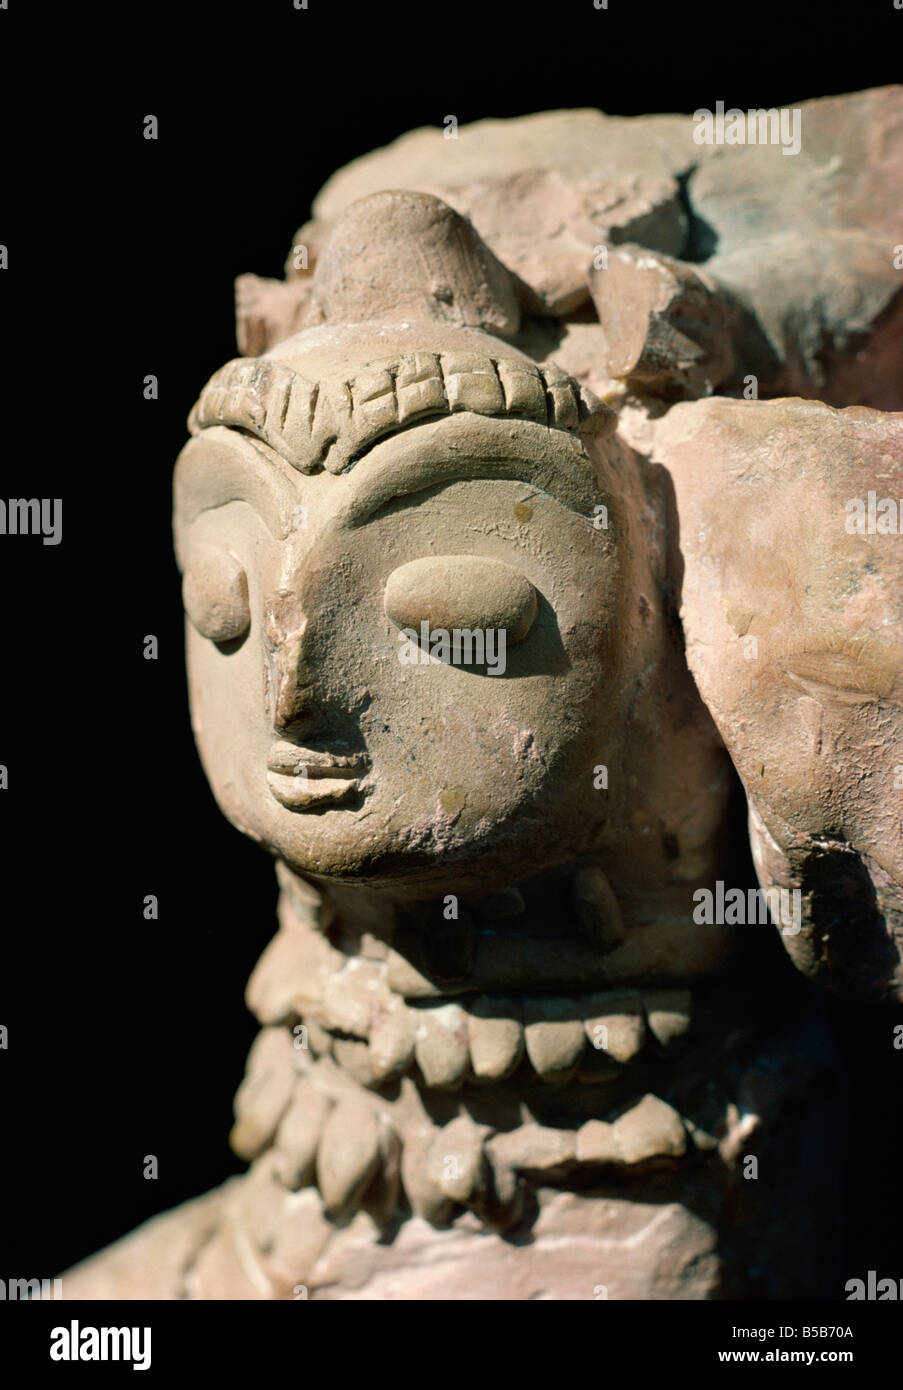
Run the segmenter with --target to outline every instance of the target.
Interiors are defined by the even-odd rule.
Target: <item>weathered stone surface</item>
[[[341,1098],[326,1118],[317,1153],[317,1182],[327,1210],[331,1214],[342,1212],[358,1200],[375,1172],[379,1161],[380,1147],[376,1108],[364,1099],[348,1096]]]
[[[249,1258],[243,1262],[254,1278],[259,1266],[258,1256],[270,1252],[282,1218],[286,1191],[278,1176],[279,1156],[272,1147],[249,1169],[242,1182],[236,1186],[234,1197],[230,1203],[225,1225],[234,1229],[236,1245],[240,1253],[247,1251]]]
[[[399,318],[432,319],[462,327],[478,327],[504,338],[514,334],[519,324],[519,308],[512,280],[471,225],[446,203],[424,192],[379,192],[365,202],[354,202],[341,213],[320,257],[312,287],[309,325],[328,320],[348,321],[358,315],[363,320],[397,322]]]
[[[577,308],[587,298],[586,269],[600,243],[638,239],[669,254],[678,254],[684,242],[685,224],[677,182],[658,141],[649,138],[649,124],[587,110],[544,113],[514,122],[482,121],[461,130],[457,141],[443,141],[441,130],[419,130],[334,174],[313,206],[317,220],[332,221],[353,201],[387,187],[417,188],[441,198],[469,219],[502,262],[532,291],[531,303],[547,314],[565,314]],[[659,129],[680,129],[680,118],[646,118]]]
[[[815,401],[711,401],[677,404],[655,428],[655,457],[670,469],[682,517],[681,546],[684,558],[683,617],[689,663],[749,794],[752,847],[762,888],[777,894],[780,938],[800,969],[828,986],[861,997],[903,998],[903,857],[898,794],[879,769],[898,765],[903,744],[903,549],[898,535],[903,493],[903,416],[862,409],[836,410]],[[884,527],[893,508],[893,530],[878,531],[878,498],[883,499]]]
[[[496,1160],[505,1166],[519,1171],[548,1172],[566,1167],[575,1161],[577,1152],[576,1134],[570,1129],[554,1129],[529,1122],[510,1132],[495,1136],[487,1143]]]
[[[296,1055],[296,1066],[306,1055],[307,1050],[314,1057],[318,1058],[331,1056],[334,1042],[332,1035],[309,1014],[306,1014],[305,1021],[301,1027],[304,1031],[299,1031],[295,1039]],[[305,1040],[308,1046],[306,1052],[303,1044]]]
[[[370,1087],[375,1081],[369,1047],[367,1043],[357,1039],[335,1037],[332,1047],[332,1054],[337,1064],[357,1080],[361,1086]]]
[[[526,1052],[531,1064],[542,1079],[549,1082],[560,1082],[573,1074],[583,1054],[586,1042],[580,1004],[573,998],[555,996],[540,999],[528,998],[524,1001],[524,1033]]]
[[[626,378],[632,386],[659,394],[695,397],[709,393],[732,374],[735,363],[733,343],[735,313],[716,283],[705,272],[640,246],[620,246],[610,252],[604,268],[590,270],[589,285],[604,338],[602,368],[611,378]]]
[[[263,352],[274,343],[281,341],[300,329],[309,303],[311,282],[299,279],[284,281],[262,278],[252,274],[238,276],[235,283],[236,331],[237,344],[242,355],[253,356]]]
[[[581,870],[575,877],[573,887],[573,903],[580,928],[586,938],[602,952],[608,952],[624,940],[624,927],[617,899],[605,874],[597,865]]]
[[[382,1108],[377,1115],[379,1155],[376,1173],[363,1198],[363,1206],[380,1228],[384,1229],[392,1223],[402,1203],[402,1182],[401,1169],[402,1143],[394,1123]]]
[[[200,1252],[185,1280],[184,1287],[190,1299],[208,1301],[270,1301],[275,1295],[276,1291],[256,1253],[249,1250],[246,1236],[228,1221],[222,1228],[216,1231]]]
[[[638,992],[625,990],[594,993],[585,997],[584,1006],[586,1036],[592,1046],[616,1062],[627,1063],[634,1060],[642,1050],[647,1035],[642,998]]]
[[[263,1024],[281,1024],[319,1000],[325,979],[344,965],[344,957],[330,945],[319,930],[309,921],[301,921],[294,912],[285,915],[283,924],[262,955],[250,977],[246,991],[246,1004]]]
[[[461,1083],[468,1069],[469,1057],[467,1041],[467,1016],[459,1004],[447,1004],[418,1009],[415,1033],[415,1058],[427,1087],[444,1088],[455,1087]]]
[[[450,1216],[453,1204],[442,1188],[429,1163],[429,1156],[441,1131],[427,1116],[420,1096],[409,1080],[402,1083],[401,1102],[396,1112],[404,1134],[401,1157],[401,1179],[404,1193],[414,1215],[434,1224],[439,1224]]]
[[[590,275],[604,288],[600,254],[627,243],[686,262],[676,275],[712,279],[731,306],[749,306],[720,341],[703,344],[703,356],[693,356],[694,329],[666,345],[671,374],[682,355],[695,387],[719,382],[733,350],[740,380],[755,375],[759,391],[816,396],[836,405],[862,403],[885,409],[903,409],[903,366],[895,349],[903,321],[903,295],[891,251],[899,240],[897,190],[903,173],[903,88],[896,86],[804,102],[788,111],[787,140],[726,145],[699,143],[700,124],[689,116],[608,117],[596,111],[550,112],[509,121],[483,121],[461,129],[457,140],[444,141],[440,130],[419,130],[349,165],[331,178],[316,201],[316,225],[325,230],[353,200],[387,187],[416,188],[439,196],[471,220],[498,258],[523,281],[525,306],[559,316],[573,314],[586,300]],[[799,111],[799,148],[788,158],[783,149],[793,137],[792,111]],[[628,289],[623,298],[627,315],[637,323],[639,302]]]
[[[705,270],[748,299],[775,357],[767,390],[776,394],[814,396],[837,406],[859,404],[894,410],[903,409],[903,360],[890,344],[899,342],[903,317],[903,289],[891,250],[899,241],[899,187],[903,171],[903,87],[891,86],[840,97],[829,97],[799,104],[800,152],[787,158],[779,144],[747,144],[726,149],[711,148],[687,182],[687,195],[714,248]]]
[[[428,1171],[436,1184],[451,1201],[464,1204],[472,1201],[484,1185],[486,1178],[483,1144],[486,1129],[476,1125],[469,1115],[463,1114],[454,1119],[439,1132],[432,1145],[427,1160]]]
[[[622,1151],[613,1124],[598,1120],[590,1120],[579,1128],[576,1138],[576,1158],[578,1163],[616,1163],[622,1161]]]
[[[92,1300],[177,1299],[185,1296],[185,1274],[218,1229],[225,1208],[239,1179],[231,1179],[220,1187],[155,1217],[127,1236],[66,1272],[62,1292],[65,1300]]]
[[[490,1233],[476,1233],[461,1224],[440,1233],[420,1219],[407,1222],[391,1246],[377,1246],[366,1227],[350,1228],[333,1240],[312,1275],[312,1298],[387,1301],[414,1299],[426,1301],[583,1300],[704,1300],[716,1295],[720,1271],[716,1235],[703,1220],[676,1204],[654,1205],[611,1197],[580,1197],[571,1193],[540,1189],[541,1208],[530,1247],[523,1247]],[[633,1256],[639,1246],[646,1252],[642,1263]]]
[[[329,976],[324,982],[321,997],[316,1010],[319,1023],[332,1031],[349,1034],[362,1039],[368,1038],[374,1016],[389,993],[385,985],[385,971],[379,964],[359,958],[352,958],[341,971]]]
[[[235,1097],[235,1124],[230,1135],[230,1143],[236,1153],[245,1158],[254,1158],[268,1145],[290,1100],[295,1082],[291,1036],[282,1028],[264,1028],[255,1040],[248,1058],[246,1075]]]
[[[686,1035],[691,1028],[691,994],[689,990],[666,990],[643,990],[643,999],[649,1031],[662,1046],[668,1047]]]
[[[308,1187],[301,1191],[286,1193],[271,1247],[261,1261],[263,1267],[274,1289],[273,1297],[296,1300],[305,1297],[312,1270],[316,1261],[333,1236],[335,1228],[326,1211],[320,1194],[316,1188]]]
[[[370,1061],[374,1079],[380,1081],[402,1074],[413,1060],[418,1012],[409,1008],[400,996],[393,994],[384,1000],[380,1000],[379,1010],[371,1026],[369,1039]]]
[[[467,1009],[467,1023],[470,1058],[475,1079],[485,1081],[498,1081],[511,1074],[522,1058],[524,1046],[524,1033],[521,1007],[518,1001],[504,996],[480,996],[470,1002]]]
[[[611,1127],[623,1161],[628,1165],[659,1157],[678,1158],[686,1152],[686,1132],[680,1117],[674,1109],[658,1097],[649,1094],[619,1117]]]
[[[306,1184],[313,1176],[318,1146],[325,1122],[334,1102],[310,1080],[303,1079],[296,1083],[291,1100],[281,1119],[276,1135],[275,1145],[278,1152],[277,1173],[280,1180],[287,1188],[295,1190]]]

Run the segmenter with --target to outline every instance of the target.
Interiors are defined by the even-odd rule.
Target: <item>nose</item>
[[[267,664],[267,696],[270,716],[274,730],[281,734],[287,734],[309,714],[312,702],[310,685],[304,679],[303,656],[303,642],[308,623],[297,595],[287,590],[281,590],[266,599],[264,613],[264,636]]]

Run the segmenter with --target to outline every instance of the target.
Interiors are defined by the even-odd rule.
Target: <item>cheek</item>
[[[362,723],[385,796],[398,801],[400,814],[454,819],[459,834],[472,829],[484,817],[497,818],[526,799],[532,799],[557,771],[559,729],[549,726],[550,693],[527,692],[528,681],[507,682],[502,678],[469,676],[443,667],[407,668],[407,677],[378,692]]]
[[[273,582],[279,556],[273,541],[247,503],[235,502],[202,514],[193,525],[183,582],[186,616],[186,650],[192,713],[200,750],[212,782],[236,782],[238,770],[251,754],[257,759],[262,744],[266,755],[264,658],[262,652],[264,593]]]
[[[265,686],[259,636],[253,625],[241,647],[227,654],[199,635],[189,621],[186,625],[189,684],[194,729],[205,770],[219,798],[229,800],[228,814],[233,820],[258,781],[263,781],[263,771],[269,745],[265,715]]]

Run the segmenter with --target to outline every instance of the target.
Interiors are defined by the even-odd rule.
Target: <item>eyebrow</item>
[[[577,514],[591,518],[600,493],[593,466],[578,439],[522,420],[514,431],[508,421],[462,417],[425,422],[381,442],[344,474],[353,488],[336,513],[336,523],[352,528],[360,527],[391,502],[412,496],[431,488],[455,482],[498,479],[527,486]]]
[[[271,450],[235,429],[209,429],[187,443],[177,459],[173,482],[176,551],[181,565],[186,545],[186,530],[205,512],[239,501],[251,506],[276,539],[284,539],[293,528],[292,517],[300,503],[293,474],[283,460]]]
[[[392,501],[455,482],[497,479],[519,483],[590,520],[601,493],[592,464],[578,436],[529,421],[461,413],[436,419],[420,420],[384,439],[327,485],[344,492],[331,514],[334,525],[351,529],[361,526]],[[285,540],[295,527],[292,519],[300,504],[296,473],[274,449],[235,427],[209,427],[186,444],[177,461],[174,480],[176,552],[182,567],[188,547],[187,530],[200,515],[235,501],[245,501],[255,510],[276,540]]]

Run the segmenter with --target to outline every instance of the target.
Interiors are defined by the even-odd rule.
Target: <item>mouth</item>
[[[339,804],[360,790],[361,781],[370,764],[363,755],[339,755],[304,747],[286,740],[279,740],[272,746],[267,762],[267,783],[272,796],[288,810],[304,810]]]

